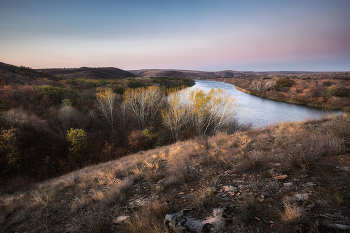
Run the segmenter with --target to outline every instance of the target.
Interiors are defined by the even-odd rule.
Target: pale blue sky
[[[260,71],[279,70],[334,71],[350,71],[350,1],[346,0],[244,0],[230,1],[226,0],[158,1],[147,0],[101,1],[56,1],[52,0],[38,1],[1,0],[0,5],[0,61],[16,65],[23,65],[35,68],[92,66],[93,67],[110,66],[125,69],[162,68],[204,70],[210,71],[227,69]]]

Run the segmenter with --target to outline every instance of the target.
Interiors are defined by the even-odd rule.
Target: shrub
[[[54,104],[59,104],[64,97],[65,93],[64,89],[59,87],[54,87],[49,85],[45,85],[43,86],[37,86],[35,90],[39,99],[41,100],[45,97],[43,96],[48,96],[49,100]]]
[[[0,133],[0,167],[4,164],[6,168],[6,172],[8,170],[18,171],[21,167],[20,165],[19,154],[18,150],[16,146],[17,137],[16,136],[16,128],[12,128],[8,130],[2,130]]]
[[[295,83],[295,81],[291,79],[282,78],[277,80],[276,81],[276,88],[287,87],[292,87]]]
[[[137,88],[142,87],[145,85],[141,82],[137,81],[129,81],[128,86],[130,88]]]
[[[70,131],[67,131],[67,139],[71,144],[70,151],[72,154],[75,161],[79,162],[80,168],[82,165],[82,157],[84,152],[87,145],[86,143],[87,137],[87,136],[86,132],[82,129],[75,129],[71,128]]]

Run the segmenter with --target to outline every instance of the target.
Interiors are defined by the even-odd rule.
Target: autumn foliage
[[[290,76],[260,76],[240,78],[210,78],[210,79],[229,83],[234,85],[239,89],[248,93],[262,97],[275,100],[293,103],[326,109],[335,109],[347,111],[350,111],[350,78],[347,73],[343,72],[338,77],[337,74],[331,73],[325,73],[307,74]]]
[[[0,75],[0,185],[15,177],[29,177],[33,179],[45,179],[65,173],[87,165],[117,158],[141,150],[145,150],[173,142],[171,131],[162,122],[161,111],[168,107],[165,103],[165,97],[167,89],[185,85],[190,86],[194,84],[194,80],[186,78],[135,78],[104,80],[100,79],[96,80],[83,78],[71,79],[59,76],[53,77],[28,68],[23,67],[12,70],[20,75],[28,74],[31,81],[26,83],[14,81]],[[129,84],[134,82],[141,83],[139,88],[131,88]]]

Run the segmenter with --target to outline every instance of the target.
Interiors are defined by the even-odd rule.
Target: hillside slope
[[[50,75],[42,73],[28,67],[21,66],[21,67],[16,66],[0,62],[0,77],[6,81],[7,82],[9,82],[21,84],[30,84],[36,81],[36,79],[41,78],[46,78],[53,79],[54,77]]]
[[[44,69],[38,70],[45,73],[46,73],[50,75],[61,76],[71,79],[83,78],[86,79],[118,79],[131,77],[135,77],[135,75],[127,71],[120,69],[112,67],[94,68],[84,67],[80,67],[82,68],[59,69]]]
[[[221,77],[226,76],[232,77],[234,76],[241,75],[245,72],[229,71],[209,72],[204,71],[186,70],[161,69],[144,69],[140,70],[131,70],[129,71],[137,76],[144,77],[186,77],[190,78],[205,77],[210,77],[217,76]]]
[[[144,77],[183,77],[194,78],[217,77],[248,77],[253,76],[276,75],[283,75],[305,74],[316,73],[314,72],[292,71],[278,71],[264,72],[242,71],[237,71],[229,70],[210,72],[203,71],[187,70],[164,69],[141,69],[139,70],[128,70],[132,73],[137,76]]]
[[[20,179],[13,182],[12,190],[2,190],[0,201],[0,232],[44,232],[165,232],[217,232],[221,231],[230,232],[350,232],[350,115],[345,115],[320,120],[297,123],[284,123],[266,128],[237,133],[233,135],[220,134],[214,137],[186,141],[124,157],[117,160],[85,168],[52,180],[40,183],[26,190],[17,191]]]

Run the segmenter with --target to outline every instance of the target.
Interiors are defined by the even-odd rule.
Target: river
[[[279,102],[251,95],[238,90],[233,85],[221,82],[214,81],[196,80],[196,84],[189,89],[193,89],[198,88],[208,92],[212,88],[220,88],[226,90],[229,95],[237,99],[237,113],[235,117],[238,122],[245,124],[251,123],[254,128],[263,127],[281,122],[294,121],[303,121],[309,119],[317,119],[332,114],[341,114],[341,111],[328,111],[326,112],[320,109],[281,102]]]

